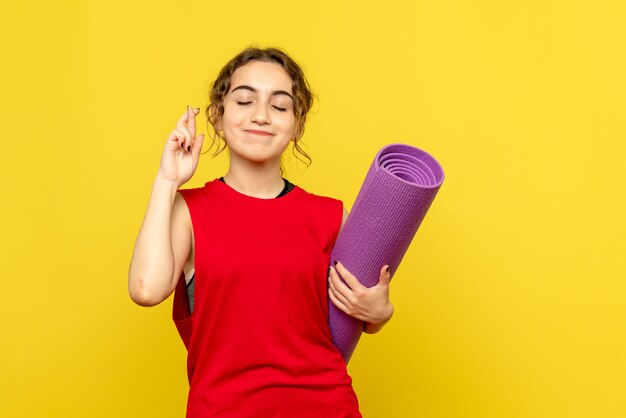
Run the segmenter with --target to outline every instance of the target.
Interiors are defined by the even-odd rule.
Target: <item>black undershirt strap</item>
[[[285,185],[283,189],[278,196],[275,197],[277,198],[281,197],[285,195],[289,192],[294,188],[294,185],[287,180],[288,179],[283,178]],[[223,176],[219,180],[226,184]]]

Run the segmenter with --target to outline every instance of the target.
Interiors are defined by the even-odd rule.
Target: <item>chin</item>
[[[266,163],[272,160],[277,158],[276,156],[259,154],[253,154],[247,153],[243,152],[245,153],[237,153],[238,157],[242,159],[248,161],[252,163],[259,164]],[[280,159],[280,156],[277,157]]]

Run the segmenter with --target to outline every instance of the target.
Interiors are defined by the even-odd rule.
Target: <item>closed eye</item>
[[[245,102],[243,102],[237,101],[237,104],[242,105],[247,105],[251,103],[251,101]]]
[[[287,110],[288,109],[276,106],[273,106],[275,109],[281,112],[283,112]]]

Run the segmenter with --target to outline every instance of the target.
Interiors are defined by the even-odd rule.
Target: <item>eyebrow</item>
[[[246,85],[241,85],[236,87],[231,90],[231,93],[239,89],[244,89],[256,93],[257,91],[256,89],[250,86]],[[272,92],[272,96],[279,95],[284,95],[288,96],[293,100],[294,100],[292,95],[286,91],[284,90],[277,90]]]

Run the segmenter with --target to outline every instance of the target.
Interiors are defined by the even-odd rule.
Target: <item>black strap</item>
[[[287,180],[288,179],[283,178],[285,185],[283,189],[278,196],[275,197],[277,198],[281,197],[285,195],[289,192],[294,188],[294,185]],[[219,180],[226,184],[224,178],[225,177],[220,177]]]

